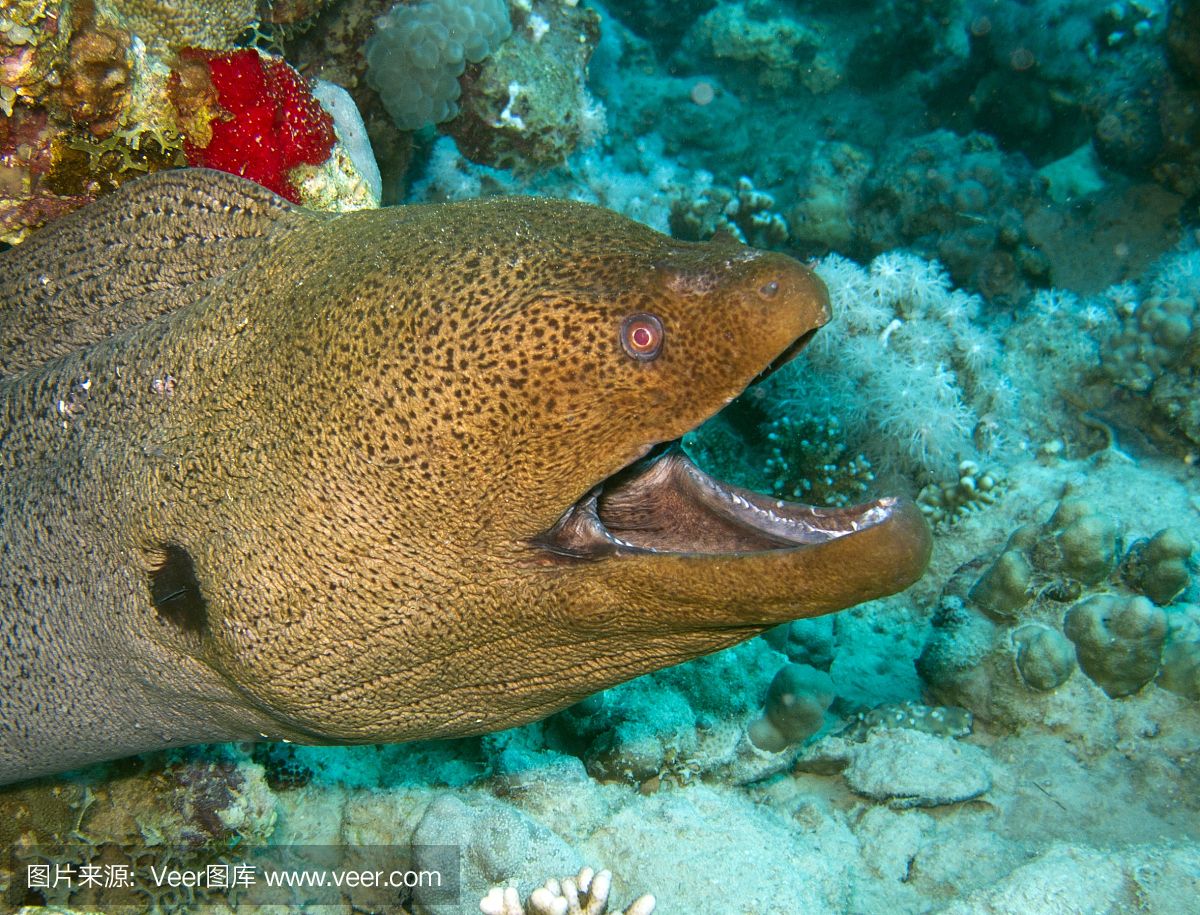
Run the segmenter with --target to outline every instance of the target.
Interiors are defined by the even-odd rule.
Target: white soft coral
[[[912,474],[938,473],[974,450],[971,435],[980,415],[997,413],[993,391],[997,389],[1001,348],[997,337],[978,321],[982,301],[978,296],[953,288],[941,264],[899,250],[878,255],[866,270],[840,255],[828,255],[815,268],[829,288],[836,326],[817,338],[818,344],[809,349],[808,368],[799,384],[810,403],[827,402],[880,464]]]
[[[949,277],[937,261],[928,261],[904,251],[891,251],[877,256],[870,264],[868,292],[873,299],[883,305],[896,308],[904,315],[928,310],[934,303],[943,300],[951,290]]]

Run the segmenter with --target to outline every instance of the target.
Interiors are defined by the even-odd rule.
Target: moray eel
[[[783,621],[837,610],[901,590],[920,576],[930,555],[930,531],[912,501],[893,497],[835,511],[779,501],[715,481],[670,445],[803,345],[831,317],[824,285],[798,261],[725,242],[681,243],[605,210],[575,202],[514,198],[330,215],[306,211],[234,176],[192,169],[138,179],[0,257],[0,783],[160,748],[210,741],[280,739],[309,743],[387,742],[478,734],[535,720],[617,682],[737,643]]]

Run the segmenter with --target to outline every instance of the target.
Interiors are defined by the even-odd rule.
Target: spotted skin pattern
[[[602,209],[571,202],[518,198],[329,215],[308,212],[228,175],[193,169],[140,179],[1,256],[0,260],[0,597],[0,783],[168,746],[237,739],[367,743],[477,734],[534,720],[614,683],[736,643],[784,620],[835,610],[903,588],[919,575],[928,556],[928,533],[916,510],[906,506],[892,521],[818,547],[731,556],[679,553],[560,561],[531,545],[573,502],[656,443],[676,438],[721,408],[795,340],[829,319],[825,289],[807,269],[789,258],[723,243],[680,243]],[[664,332],[654,359],[631,358],[621,341],[621,326],[633,314],[654,315]]]

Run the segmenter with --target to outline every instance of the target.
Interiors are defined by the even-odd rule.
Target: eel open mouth
[[[716,480],[698,468],[673,442],[609,478],[573,505],[553,528],[535,542],[541,548],[562,558],[587,559],[634,553],[734,554],[781,550],[823,543],[887,521],[898,499],[886,498],[845,508],[823,508],[781,500]]]
[[[552,528],[534,540],[534,546],[562,560],[588,560],[620,555],[663,553],[691,555],[731,555],[787,550],[825,543],[888,521],[902,500],[890,497],[843,508],[826,508],[782,500],[717,480],[693,464],[676,440],[655,446],[649,453],[601,482],[569,508]],[[811,338],[811,332],[798,339],[757,376],[756,381],[770,374],[799,353]]]

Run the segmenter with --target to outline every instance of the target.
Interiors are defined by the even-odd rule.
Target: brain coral
[[[467,62],[477,63],[487,57],[511,32],[507,4],[502,0],[429,0],[411,5],[399,4],[378,20],[378,32],[365,44],[369,84],[376,90],[396,125],[404,130],[416,130],[430,123],[441,123],[457,115],[460,90],[458,78],[464,71]]]

